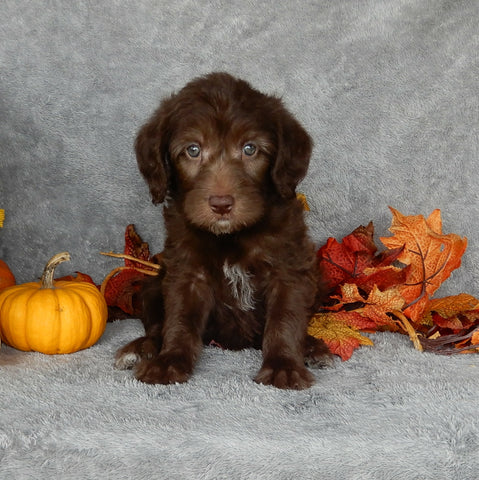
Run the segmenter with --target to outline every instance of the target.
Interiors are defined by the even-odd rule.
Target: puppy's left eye
[[[193,158],[196,158],[200,156],[201,150],[198,144],[193,144],[189,146],[188,146],[186,150],[189,156]]]
[[[257,147],[252,143],[248,143],[244,145],[243,149],[243,153],[248,156],[252,156],[256,153]]]

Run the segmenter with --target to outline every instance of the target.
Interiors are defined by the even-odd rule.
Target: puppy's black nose
[[[223,215],[229,213],[232,209],[234,202],[234,198],[230,195],[226,195],[222,196],[209,196],[209,203],[211,210],[215,213]]]

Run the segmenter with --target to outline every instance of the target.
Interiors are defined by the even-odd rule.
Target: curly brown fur
[[[263,364],[256,377],[257,382],[282,388],[303,389],[314,384],[314,377],[304,364],[322,366],[331,364],[331,356],[324,343],[307,335],[307,326],[313,307],[317,284],[314,246],[308,236],[301,203],[295,197],[295,187],[307,172],[312,146],[311,138],[277,98],[260,93],[245,82],[224,73],[214,73],[190,82],[178,93],[163,101],[159,108],[138,134],[136,145],[138,165],[149,186],[154,204],[166,201],[164,213],[167,236],[164,250],[162,275],[147,286],[144,293],[145,336],[130,343],[117,352],[116,363],[119,368],[135,368],[136,377],[143,382],[165,384],[186,381],[192,373],[203,344],[213,341],[228,349],[262,348]]]

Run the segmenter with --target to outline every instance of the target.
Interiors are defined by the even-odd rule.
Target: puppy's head
[[[294,198],[296,186],[306,173],[312,148],[311,139],[304,129],[284,107],[279,99],[262,94],[243,81],[224,73],[214,73],[190,82],[178,93],[163,101],[151,119],[140,129],[135,146],[139,169],[150,187],[153,203],[162,203],[167,196],[173,200],[191,224],[218,234],[232,233],[254,224],[264,215],[272,198],[278,195],[285,199]]]

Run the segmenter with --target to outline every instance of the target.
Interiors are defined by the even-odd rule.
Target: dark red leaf
[[[109,279],[105,289],[104,295],[108,306],[117,307],[121,309],[128,314],[136,316],[141,316],[141,307],[138,296],[145,275],[132,268],[122,270],[116,275]]]
[[[143,241],[139,234],[137,233],[133,224],[127,226],[125,233],[125,244],[124,253],[139,259],[147,261],[150,259],[150,254],[149,247],[148,243]],[[129,267],[135,267],[142,268],[141,264],[125,258],[125,265]]]
[[[335,238],[329,238],[324,246],[317,251],[318,264],[321,278],[321,288],[331,293],[340,286],[347,283],[354,283],[368,294],[375,285],[382,290],[404,283],[408,270],[392,266],[401,253],[403,249],[397,248],[376,254],[377,248],[374,242],[374,228],[371,221],[367,227],[361,226],[356,229],[349,235],[343,238],[340,244]]]
[[[76,276],[72,274],[55,279],[57,281],[65,281],[82,282],[86,282],[95,285],[95,283],[92,278],[88,275],[81,272],[75,271]]]

